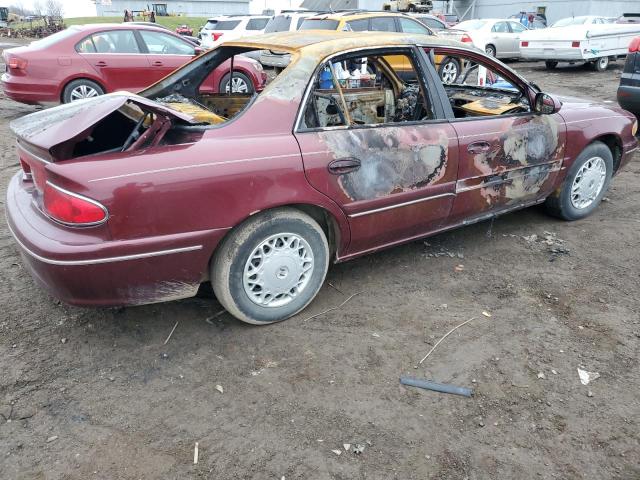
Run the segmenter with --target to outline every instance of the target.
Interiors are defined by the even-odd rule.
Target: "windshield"
[[[80,29],[73,27],[71,27],[51,35],[40,40],[34,41],[29,45],[34,46],[41,48],[46,48],[56,43],[74,35],[78,33]]]
[[[575,17],[565,18],[558,21],[553,24],[552,27],[561,27],[578,25],[582,25],[586,23],[589,17],[585,16]]]
[[[300,30],[336,30],[338,26],[339,22],[337,20],[321,19],[305,19],[301,25]]]
[[[289,31],[290,26],[291,22],[291,17],[287,15],[279,15],[272,18],[267,25],[265,29],[265,33],[270,33],[284,31]]]
[[[488,22],[484,20],[469,20],[460,23],[455,26],[455,29],[462,30],[478,30],[485,26]]]

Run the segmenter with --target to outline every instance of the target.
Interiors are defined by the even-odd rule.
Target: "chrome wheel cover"
[[[599,157],[592,157],[583,164],[578,171],[574,179],[571,189],[571,203],[577,209],[584,209],[590,207],[594,202],[601,192],[605,184],[607,169],[605,161]]]
[[[608,61],[609,63],[608,57],[601,57],[598,61],[600,68],[604,69],[605,68],[608,66]]]
[[[252,252],[245,265],[243,275],[243,286],[246,294],[253,303],[265,307],[280,307],[286,305],[295,299],[307,286],[312,276],[314,268],[314,259],[312,251],[308,243],[300,235],[289,233],[280,233],[271,236],[261,242]]]
[[[493,57],[497,56],[496,55],[496,51],[495,48],[491,46],[487,46],[485,49],[485,53],[490,56]]]
[[[100,95],[97,90],[90,86],[86,85],[80,85],[76,87],[71,91],[70,100],[73,101],[83,99],[96,97]]]
[[[229,87],[230,83],[232,84],[232,93],[248,93],[249,88],[247,84],[243,79],[238,77],[232,78],[232,82],[228,82],[225,88],[225,93],[229,93]]]
[[[458,69],[457,64],[453,61],[448,61],[443,67],[441,73],[441,80],[446,84],[450,84],[454,82],[458,76]]]

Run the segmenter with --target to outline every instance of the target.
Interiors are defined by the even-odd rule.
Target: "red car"
[[[543,202],[551,214],[570,221],[582,218],[595,211],[613,179],[638,150],[636,118],[614,105],[548,95],[499,61],[461,43],[430,36],[375,32],[306,31],[277,33],[225,42],[138,95],[115,93],[33,113],[12,122],[22,169],[10,181],[5,205],[9,227],[34,278],[60,300],[81,305],[123,305],[166,301],[195,295],[201,283],[210,281],[218,300],[234,316],[249,323],[264,324],[285,319],[305,309],[321,288],[329,265]],[[266,49],[291,54],[291,63],[257,95],[203,93],[198,86],[218,65],[241,53]],[[444,84],[437,73],[435,56],[455,57],[466,69],[455,82]]]
[[[3,56],[7,68],[1,79],[3,90],[8,97],[16,101],[31,104],[64,103],[79,99],[92,97],[119,90],[139,91],[163,78],[201,53],[200,49],[178,35],[164,29],[139,25],[101,24],[96,25],[74,26],[26,46],[4,50]],[[234,90],[251,93],[262,90],[266,81],[266,75],[258,61],[240,55],[234,61]],[[231,64],[227,62],[220,65],[201,85],[202,90],[211,92],[226,91],[229,87]]]
[[[193,36],[193,29],[187,25],[181,25],[176,28],[176,33],[180,35]]]

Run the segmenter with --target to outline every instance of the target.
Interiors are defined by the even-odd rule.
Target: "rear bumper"
[[[545,60],[562,61],[586,61],[595,58],[595,55],[591,54],[584,54],[580,48],[547,48],[531,46],[527,47],[520,47],[520,56],[525,59]]]
[[[33,204],[30,191],[19,173],[14,176],[8,187],[6,203],[6,216],[9,228],[16,241],[25,264],[36,281],[52,295],[67,303],[86,306],[107,306],[145,304],[174,300],[195,295],[200,283],[208,278],[208,264],[213,251],[227,230],[223,229],[122,241],[105,241],[91,235],[90,229],[75,229],[57,225],[43,216]]]
[[[15,101],[28,104],[43,104],[60,103],[60,95],[59,86],[57,83],[34,81],[28,77],[17,77],[4,73],[0,78],[0,82],[5,95]]]
[[[638,82],[638,86],[620,85],[617,91],[617,99],[620,106],[624,109],[632,113],[637,117],[640,118],[640,79]]]

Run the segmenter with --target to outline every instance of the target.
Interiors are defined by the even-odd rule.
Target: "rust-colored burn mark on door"
[[[334,159],[355,158],[361,160],[361,166],[358,170],[341,175],[338,180],[340,187],[348,198],[354,201],[374,199],[423,187],[436,182],[444,176],[447,164],[449,140],[442,130],[438,131],[434,138],[426,138],[425,131],[420,131],[415,127],[404,126],[400,127],[384,127],[322,132],[320,136],[331,152]]]

